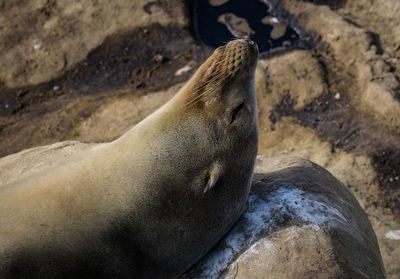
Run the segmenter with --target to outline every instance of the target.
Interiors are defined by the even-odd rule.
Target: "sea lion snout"
[[[239,96],[244,94],[235,92],[239,90],[224,89],[228,87],[232,88],[232,83],[239,83],[233,87],[239,88],[246,87],[245,91],[249,91],[248,89],[253,82],[255,69],[258,61],[258,48],[256,43],[248,39],[237,39],[230,42],[223,46],[217,48],[211,56],[207,60],[197,71],[188,83],[185,89],[191,88],[185,91],[189,93],[184,98],[186,108],[196,105],[202,106],[204,103],[208,104],[213,103],[217,100],[223,95],[230,90],[232,96]]]
[[[249,39],[237,39],[229,42],[226,46],[228,48],[249,48],[247,49],[256,52],[258,56],[258,48],[257,44],[253,41]]]
[[[256,43],[251,40],[247,39],[240,39],[229,42],[227,45],[224,52],[224,58],[225,63],[224,68],[226,72],[226,76],[232,78],[244,71],[251,72],[253,71],[257,63],[258,59],[258,48]]]

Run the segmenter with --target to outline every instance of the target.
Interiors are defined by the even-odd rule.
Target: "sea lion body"
[[[258,55],[257,47],[250,40],[237,40],[218,48],[174,98],[115,141],[96,145],[72,156],[66,162],[0,187],[0,278],[175,278],[184,272],[209,250],[231,227],[243,211],[247,198],[257,150],[257,113],[254,86],[254,73]]]

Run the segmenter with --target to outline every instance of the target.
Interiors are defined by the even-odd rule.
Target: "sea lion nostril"
[[[244,44],[241,45],[254,45],[255,44],[254,41],[253,41],[250,39],[244,39],[240,41]]]

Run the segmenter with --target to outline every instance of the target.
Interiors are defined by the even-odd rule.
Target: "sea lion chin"
[[[216,50],[187,83],[171,100],[119,138],[109,143],[94,145],[72,156],[65,162],[0,187],[0,278],[176,278],[203,256],[224,235],[240,216],[246,204],[257,151],[257,110],[254,85],[254,73],[258,58],[257,46],[251,40],[234,40]]]

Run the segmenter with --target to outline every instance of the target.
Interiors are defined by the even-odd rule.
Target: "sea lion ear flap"
[[[209,177],[206,186],[204,190],[204,193],[208,192],[210,189],[214,187],[222,174],[222,167],[220,163],[218,162],[214,162],[216,163],[213,163],[209,172]]]

